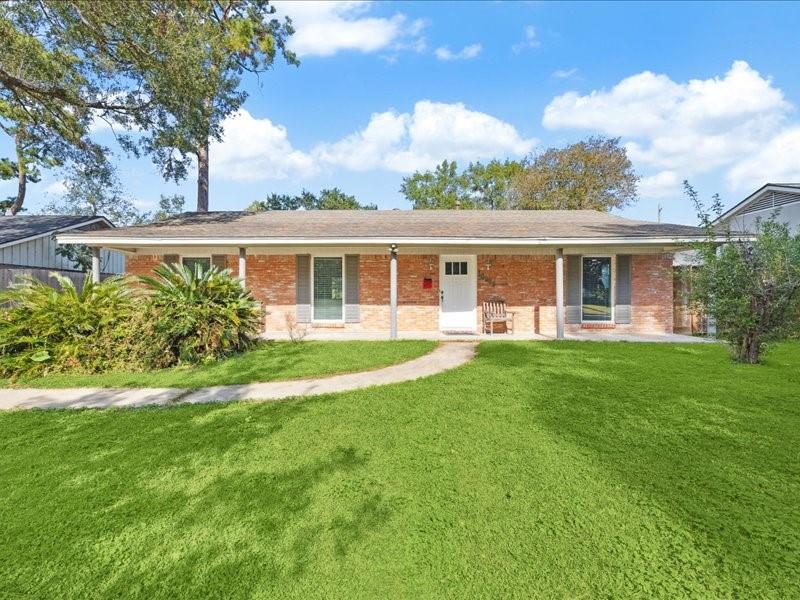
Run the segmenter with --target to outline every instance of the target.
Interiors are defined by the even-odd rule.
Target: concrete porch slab
[[[661,343],[708,343],[716,340],[679,334],[641,334],[617,332],[606,330],[587,330],[576,333],[567,333],[566,340],[595,341],[656,342]],[[398,339],[419,339],[441,341],[554,341],[553,337],[530,332],[483,334],[449,334],[440,332],[418,331],[416,332],[398,332]],[[362,332],[327,330],[311,330],[303,340],[338,341],[359,341],[389,340],[389,332]],[[286,331],[271,331],[263,333],[261,338],[273,340],[290,340]]]

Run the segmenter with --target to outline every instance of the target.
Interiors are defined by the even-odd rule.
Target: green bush
[[[114,277],[97,284],[87,279],[80,293],[70,279],[53,273],[59,285],[55,288],[31,278],[23,278],[9,289],[0,292],[0,366],[0,373],[6,376],[31,376],[58,371],[99,372],[123,365],[142,343],[141,336],[130,333],[131,317],[134,313],[134,293],[125,278]]]
[[[246,349],[254,343],[261,328],[262,310],[249,291],[242,288],[239,281],[231,277],[229,271],[214,268],[193,270],[183,266],[162,264],[154,270],[154,276],[140,277],[147,290],[147,321],[152,324],[153,340],[159,354],[152,359],[158,366],[209,361]]]
[[[130,371],[210,361],[247,349],[254,343],[261,328],[262,312],[260,306],[229,272],[215,269],[193,271],[179,265],[161,265],[155,269],[154,277],[142,277],[139,281],[116,276],[97,284],[87,280],[80,293],[69,279],[53,274],[59,285],[55,288],[28,277],[0,294],[0,375],[8,377],[33,377],[55,372],[93,373],[123,369]]]

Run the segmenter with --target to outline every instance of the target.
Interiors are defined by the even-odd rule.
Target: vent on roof
[[[789,204],[795,202],[800,202],[800,195],[787,192],[781,192],[767,191],[759,198],[742,210],[740,214],[750,213],[762,210],[767,210]]]

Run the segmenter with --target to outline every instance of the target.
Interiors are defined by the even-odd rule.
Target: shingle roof
[[[17,215],[15,216],[0,216],[0,245],[59,231],[63,229],[78,226],[83,223],[95,221],[102,217],[92,216],[48,215]]]
[[[394,238],[401,242],[403,238],[468,238],[472,239],[525,238],[547,239],[552,238],[644,238],[659,237],[670,238],[702,236],[705,232],[697,227],[632,220],[606,213],[588,210],[570,211],[547,211],[418,210],[346,211],[293,211],[184,213],[161,223],[119,228],[103,232],[103,238],[179,238],[184,239],[221,238],[305,239],[324,238]]]

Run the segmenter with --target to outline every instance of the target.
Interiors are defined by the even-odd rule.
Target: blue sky
[[[225,141],[211,148],[211,210],[239,209],[271,192],[296,192],[336,186],[382,208],[410,208],[399,192],[402,177],[417,168],[429,168],[444,158],[468,160],[515,157],[598,133],[621,137],[642,179],[639,203],[623,211],[626,216],[654,220],[660,203],[665,221],[692,223],[695,215],[680,191],[680,182],[688,177],[706,197],[718,191],[729,206],[766,181],[800,181],[800,79],[798,73],[800,6],[790,3],[655,3],[641,4],[502,2],[277,3],[279,13],[294,17],[297,30],[293,43],[303,62],[299,68],[278,64],[271,73],[244,82],[250,95],[241,112],[227,123]],[[181,185],[163,182],[147,158],[134,160],[119,156],[120,174],[126,189],[142,208],[152,207],[160,193],[185,193],[189,209],[194,205],[195,183],[191,178]],[[41,184],[31,185],[28,206],[33,213],[59,188],[59,173],[48,173]],[[113,145],[110,132],[98,128],[97,140]],[[9,152],[8,140],[1,140],[0,152]],[[12,192],[12,185],[3,183],[0,192]]]

